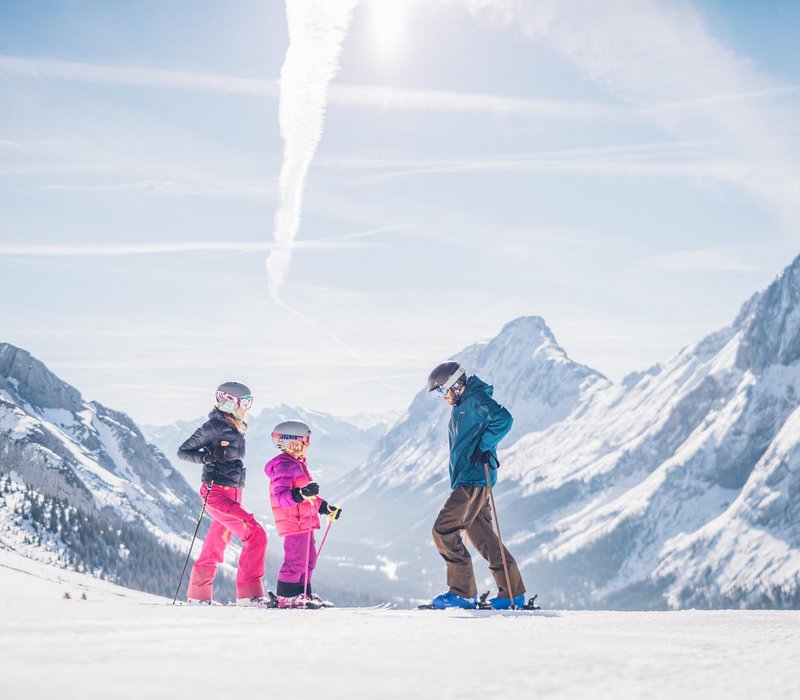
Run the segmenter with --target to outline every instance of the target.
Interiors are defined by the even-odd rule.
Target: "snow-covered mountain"
[[[576,607],[800,606],[800,351],[800,258],[767,289],[747,302],[732,325],[683,350],[671,359],[613,385],[594,372],[571,363],[539,319],[521,319],[508,325],[492,343],[473,346],[455,357],[471,371],[495,386],[495,397],[515,415],[515,429],[501,445],[501,480],[496,493],[504,535],[520,564],[528,587],[553,604]],[[359,486],[346,492],[343,505],[363,520],[342,525],[339,533],[355,553],[352,565],[370,569],[369,556],[384,555],[391,564],[377,568],[391,581],[375,583],[377,576],[366,571],[362,585],[391,585],[418,594],[444,589],[444,568],[430,541],[430,527],[446,495],[446,405],[420,392],[402,421],[379,442],[359,476]]]
[[[531,585],[546,589],[572,605],[611,605],[627,607],[746,606],[800,606],[800,454],[796,448],[800,435],[800,258],[766,289],[747,302],[732,325],[683,350],[674,358],[593,396],[580,411],[540,434],[531,434],[507,451],[507,475],[510,479],[501,502]]]
[[[345,418],[336,417],[322,412],[284,405],[272,408],[266,408],[249,418],[247,436],[247,484],[243,496],[244,505],[270,522],[267,479],[263,472],[263,465],[277,453],[270,437],[273,429],[280,422],[291,419],[303,420],[312,430],[312,449],[308,458],[315,477],[322,485],[332,483],[363,463],[372,448],[398,418],[400,412],[388,412],[384,414],[366,414]],[[149,441],[160,448],[170,459],[175,469],[181,472],[186,480],[193,485],[199,483],[200,469],[198,465],[181,461],[175,456],[178,448],[207,418],[199,417],[193,421],[180,421],[168,426],[142,426]]]
[[[0,545],[81,569],[89,569],[142,589],[163,592],[175,582],[181,555],[196,523],[198,497],[159,450],[148,443],[139,429],[128,416],[95,402],[86,402],[78,390],[58,378],[28,352],[5,343],[0,345],[0,534]]]

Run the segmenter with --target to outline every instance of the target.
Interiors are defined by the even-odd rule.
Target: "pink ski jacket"
[[[270,501],[278,533],[282,537],[295,534],[306,533],[311,529],[320,529],[318,510],[322,501],[319,497],[311,501],[307,500],[297,504],[290,493],[293,488],[300,488],[310,483],[313,479],[304,461],[298,460],[287,454],[281,453],[265,465],[265,472],[270,480]]]

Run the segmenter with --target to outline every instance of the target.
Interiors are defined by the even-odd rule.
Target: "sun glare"
[[[370,44],[374,53],[382,59],[391,60],[395,58],[402,52],[406,39],[406,33],[409,5],[409,0],[370,0],[367,5]]]

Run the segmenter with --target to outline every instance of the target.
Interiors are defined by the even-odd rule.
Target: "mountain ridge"
[[[134,421],[127,415],[94,401],[85,401],[78,390],[59,378],[29,352],[7,343],[0,343],[0,475],[4,484],[0,504],[0,542],[13,549],[23,545],[32,556],[55,557],[66,567],[86,568],[141,589],[164,594],[175,584],[175,574],[196,520],[197,495],[158,449],[148,443]],[[125,551],[150,561],[148,567],[130,565]]]

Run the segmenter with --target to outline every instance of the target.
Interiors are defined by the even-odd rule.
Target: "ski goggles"
[[[466,373],[463,368],[459,368],[441,385],[434,389],[442,396],[446,395],[448,391],[455,388],[458,383],[464,379]]]
[[[302,436],[293,435],[287,434],[276,433],[272,433],[271,437],[275,440],[281,440],[289,442],[296,441],[300,442],[304,445],[309,446],[310,444],[310,434]]]
[[[235,408],[240,407],[246,411],[249,411],[252,407],[254,399],[252,393],[241,397],[237,397],[222,391],[217,391],[216,396],[217,404],[220,410],[231,412]]]

